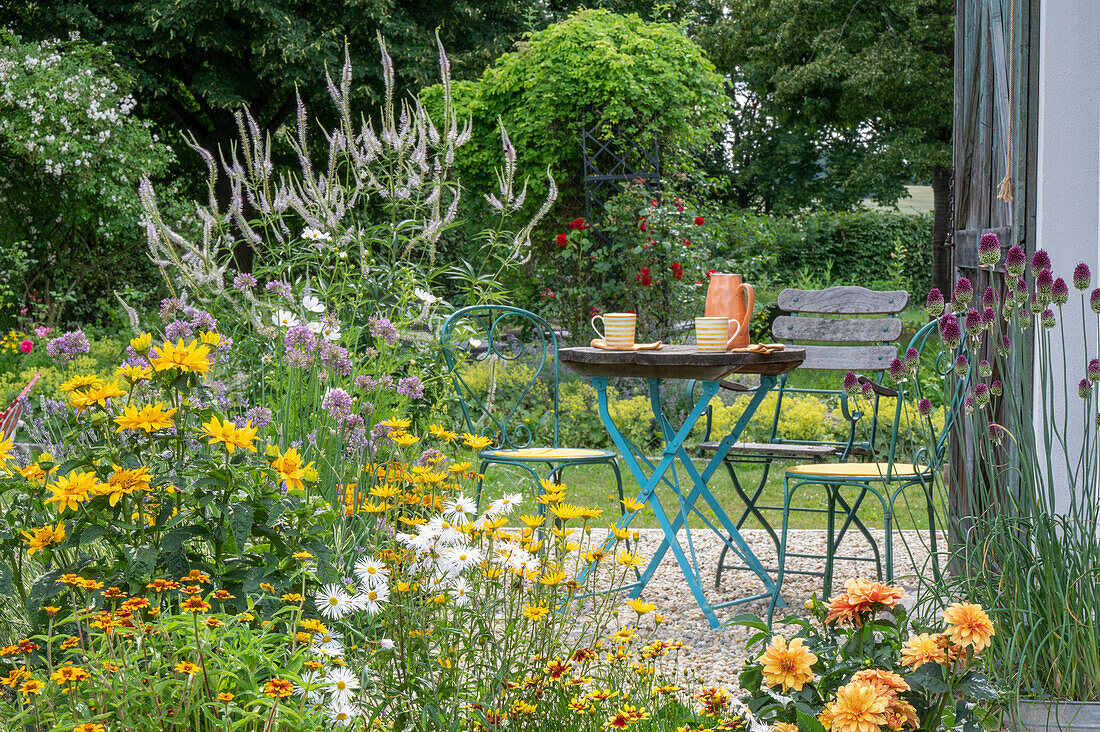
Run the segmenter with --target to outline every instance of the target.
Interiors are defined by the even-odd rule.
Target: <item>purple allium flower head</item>
[[[986,407],[990,402],[990,393],[989,386],[984,383],[980,383],[975,386],[973,391],[975,401],[979,407]]]
[[[978,365],[978,372],[980,377],[985,378],[989,378],[992,374],[992,366],[988,360],[982,359]]]
[[[234,288],[239,291],[249,290],[257,285],[257,280],[252,274],[241,272],[236,274],[233,281]]]
[[[440,451],[433,448],[427,448],[413,463],[418,466],[435,465],[441,461],[446,456]]]
[[[941,317],[939,323],[939,327],[941,338],[946,346],[950,349],[956,348],[960,345],[962,338],[962,331],[959,325],[956,315],[951,312]]]
[[[899,358],[894,358],[889,365],[889,374],[892,379],[897,382],[901,381],[906,375],[905,363]]]
[[[994,396],[998,397],[1002,395],[1003,391],[1003,385],[1001,380],[993,380],[990,385],[990,393]]]
[[[297,325],[289,328],[284,338],[284,344],[288,361],[293,367],[303,369],[309,368],[313,363],[318,341],[316,335],[305,325]]]
[[[925,417],[929,415],[933,410],[933,406],[930,400],[926,398],[921,398],[918,404],[918,412],[920,416]]]
[[[1034,252],[1031,263],[1033,274],[1038,277],[1038,273],[1044,270],[1050,270],[1051,266],[1051,260],[1048,253],[1044,250],[1040,249]]]
[[[874,397],[874,392],[873,387],[870,381],[866,381],[861,384],[860,389],[861,396],[865,398],[870,399]]]
[[[1045,301],[1041,298],[1039,293],[1032,293],[1029,303],[1029,309],[1034,314],[1038,314],[1042,312],[1045,307]]]
[[[158,314],[163,321],[167,321],[173,316],[175,312],[181,308],[181,303],[179,299],[174,297],[163,298],[161,302],[161,307]]]
[[[985,307],[991,307],[995,305],[996,301],[996,294],[992,286],[987,286],[987,287],[983,294],[982,302]]]
[[[90,344],[82,330],[73,331],[67,332],[60,336],[51,340],[47,345],[47,354],[57,363],[68,363],[82,354],[90,353]]]
[[[357,388],[358,388],[365,392],[372,391],[377,385],[377,381],[372,377],[368,375],[361,375],[356,377],[354,382]]]
[[[915,373],[919,364],[920,356],[918,350],[911,346],[906,352],[904,362],[905,360],[905,365],[911,372]]]
[[[1052,301],[1056,306],[1060,307],[1066,304],[1069,298],[1069,290],[1068,286],[1063,278],[1059,277],[1053,282],[1051,294]]]
[[[1078,385],[1078,393],[1080,398],[1087,399],[1091,395],[1092,389],[1092,384],[1086,379],[1081,379]]]
[[[969,369],[969,363],[966,354],[960,353],[956,359],[954,367],[954,373],[962,377]]]
[[[1074,270],[1072,278],[1073,284],[1075,288],[1083,292],[1089,288],[1091,281],[1091,273],[1090,269],[1086,263],[1082,262],[1077,264]]]
[[[1049,270],[1042,270],[1037,274],[1035,280],[1036,288],[1042,295],[1049,296],[1053,288],[1054,282],[1053,276]]]
[[[996,320],[996,313],[992,307],[986,307],[982,313],[981,318],[983,327],[991,329]]]
[[[1004,436],[1004,428],[997,424],[993,423],[988,425],[988,434],[991,442],[996,445],[1002,444]]]
[[[964,409],[967,414],[972,414],[974,410],[975,404],[975,398],[973,394],[968,394],[964,400]]]
[[[1007,334],[1001,336],[998,346],[998,351],[1001,356],[1007,356],[1011,351],[1011,340]]]
[[[369,415],[373,413],[375,409],[375,406],[373,402],[366,400],[362,400],[360,403],[360,410],[363,415]]]
[[[165,326],[165,336],[170,341],[175,342],[181,339],[190,339],[193,334],[191,324],[187,321],[181,320],[177,320],[170,323]]]
[[[981,235],[978,245],[978,255],[980,264],[991,267],[995,266],[1000,259],[1000,243],[998,237],[991,231]]]
[[[1026,265],[1026,256],[1023,249],[1018,245],[1013,245],[1008,249],[1005,259],[1005,267],[1009,275],[1019,278],[1024,274]]]
[[[968,335],[974,336],[982,330],[984,322],[982,317],[975,309],[970,309],[967,313],[965,319],[965,329]]]
[[[1018,321],[1017,321],[1021,328],[1028,329],[1032,324],[1032,314],[1030,310],[1021,308],[1018,313]]]
[[[1100,288],[1094,288],[1090,294],[1089,301],[1090,307],[1094,313],[1100,314]]]
[[[1028,302],[1029,296],[1029,291],[1025,279],[1021,277],[1017,280],[1015,290],[1015,297],[1017,304],[1024,304]]]
[[[860,394],[861,391],[857,375],[851,371],[845,374],[843,381],[843,391],[850,397],[854,397]]]
[[[292,294],[290,285],[279,280],[273,280],[266,283],[265,289],[278,297],[288,300],[292,299]]]
[[[333,373],[339,376],[346,377],[350,376],[354,369],[353,365],[346,348],[334,344],[323,340],[319,342],[319,358],[322,364]]]
[[[1049,329],[1055,327],[1056,323],[1056,320],[1054,312],[1048,308],[1042,312],[1040,320],[1042,327]]]
[[[372,316],[368,321],[369,331],[372,337],[382,340],[388,345],[392,345],[396,343],[398,339],[398,333],[395,327],[389,319],[376,316]]]
[[[326,410],[332,416],[338,421],[342,420],[351,414],[353,405],[352,399],[348,393],[342,388],[331,388],[325,395],[322,401],[322,408]]]
[[[397,394],[407,396],[414,400],[422,398],[424,394],[424,387],[421,381],[416,375],[401,378],[396,389]]]
[[[937,288],[932,288],[929,292],[926,301],[925,308],[930,317],[939,317],[943,312],[945,303],[943,293]]]
[[[969,279],[965,277],[960,277],[956,283],[952,300],[964,304],[968,304],[972,299],[974,295],[974,291],[973,286]]]
[[[1100,360],[1094,358],[1087,364],[1086,375],[1091,382],[1100,382]]]
[[[393,391],[395,388],[395,382],[393,378],[390,374],[382,374],[377,379],[377,385],[386,390]]]
[[[209,313],[203,310],[199,310],[192,315],[191,326],[194,330],[199,331],[216,332],[217,328],[217,320]]]
[[[273,415],[269,408],[260,406],[256,406],[248,410],[245,415],[245,419],[252,422],[254,427],[261,430],[271,424]]]

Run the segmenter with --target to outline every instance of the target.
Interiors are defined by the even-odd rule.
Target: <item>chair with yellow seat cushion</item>
[[[623,490],[617,452],[599,449],[562,447],[559,443],[559,373],[557,335],[546,321],[534,313],[505,305],[482,305],[462,308],[447,318],[439,332],[446,366],[453,383],[466,428],[469,432],[490,438],[493,442],[479,452],[479,473],[484,475],[492,464],[522,469],[534,479],[535,488],[541,492],[541,480],[560,482],[564,469],[581,465],[605,465],[611,470],[622,509]],[[476,500],[480,506],[482,484],[479,480]]]
[[[823,596],[831,596],[834,567],[837,559],[875,563],[877,577],[893,580],[893,536],[896,505],[909,489],[918,489],[924,500],[928,521],[928,542],[934,575],[938,580],[936,511],[933,490],[933,475],[942,468],[950,426],[963,404],[969,375],[958,378],[953,375],[954,353],[942,355],[937,347],[934,369],[942,388],[944,427],[934,431],[931,423],[909,413],[923,395],[917,378],[904,379],[899,387],[892,430],[882,438],[890,440],[881,453],[888,459],[878,462],[805,463],[787,467],[784,477],[784,499],[777,582],[780,591],[785,574],[798,574],[824,577]],[[814,511],[827,514],[826,553],[787,552],[791,510]],[[919,430],[927,427],[935,442],[908,455],[899,441],[900,427],[906,423],[915,424]],[[869,496],[882,510],[884,537],[882,551],[858,514]],[[842,556],[837,553],[845,536],[854,525],[872,549],[872,557]],[[792,509],[792,499],[799,490],[816,485],[825,489],[825,507]],[[922,327],[908,344],[923,357],[926,345],[933,336],[938,337],[937,320]],[[787,568],[789,557],[825,559],[824,570]],[[778,590],[768,611],[770,617],[779,594]]]

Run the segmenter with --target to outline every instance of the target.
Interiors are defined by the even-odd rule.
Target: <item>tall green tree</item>
[[[893,0],[889,3],[863,0],[747,0],[732,4],[724,21],[729,64],[746,89],[766,99],[766,112],[781,130],[814,130],[826,160],[848,159],[839,169],[827,169],[832,185],[861,195],[868,191],[881,201],[896,200],[902,183],[915,179],[931,181],[934,195],[933,282],[942,288],[948,280],[948,257],[944,246],[949,228],[953,78],[954,14],[951,0]]]
[[[528,26],[531,10],[516,0],[371,0],[367,2],[317,2],[313,0],[193,0],[14,0],[0,5],[0,23],[36,40],[79,32],[85,40],[108,45],[122,69],[134,78],[142,113],[166,125],[192,133],[204,147],[224,146],[239,135],[233,113],[247,105],[263,131],[275,131],[295,109],[297,90],[310,108],[328,108],[324,79],[325,67],[338,74],[347,48],[355,68],[365,74],[356,80],[356,103],[376,102],[383,93],[376,35],[381,32],[402,75],[403,89],[416,90],[438,80],[438,61],[434,35],[437,28],[451,58],[455,78],[476,76]]]

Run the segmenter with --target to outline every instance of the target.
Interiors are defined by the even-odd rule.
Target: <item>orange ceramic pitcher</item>
[[[705,306],[705,315],[709,317],[725,317],[731,321],[728,335],[733,348],[749,346],[749,322],[752,316],[754,303],[754,290],[752,285],[744,282],[741,274],[719,273],[711,273]]]

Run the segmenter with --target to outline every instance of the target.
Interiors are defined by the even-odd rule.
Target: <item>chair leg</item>
[[[840,487],[830,484],[825,486],[827,495],[827,520],[826,551],[823,584],[823,599],[827,599],[831,595],[836,545],[835,535],[835,511],[836,497]]]
[[[935,519],[935,513],[934,498],[931,485],[927,484],[922,484],[922,488],[924,493],[927,507],[929,526],[930,550],[934,580],[940,584],[942,579],[939,568],[937,542],[937,535]]]
[[[479,477],[477,482],[475,502],[476,510],[480,515],[480,510],[484,479],[489,462],[483,460],[479,466],[478,473]]]
[[[781,533],[778,555],[776,580],[773,594],[769,602],[768,613],[768,626],[772,626],[774,618],[774,612],[781,595],[785,569],[786,551],[789,527],[789,519],[791,499],[789,480],[785,475],[784,480],[784,496]]]

